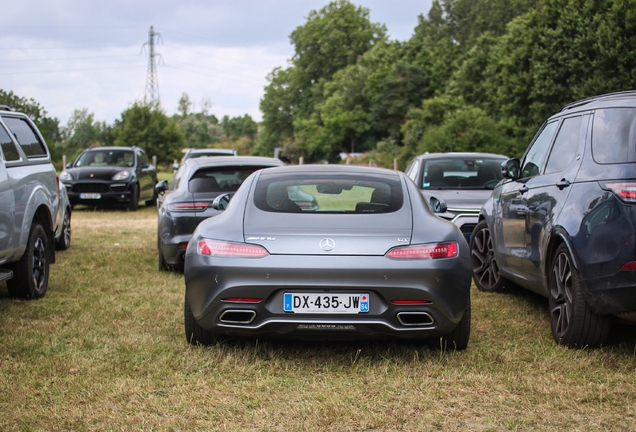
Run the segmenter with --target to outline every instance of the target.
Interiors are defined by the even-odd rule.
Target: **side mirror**
[[[434,213],[445,213],[449,210],[448,209],[447,205],[443,199],[435,197],[431,197],[430,200],[430,205]]]
[[[515,180],[519,179],[520,175],[520,160],[516,158],[511,158],[502,163],[501,168],[501,172],[503,177],[509,179]]]
[[[66,168],[72,168],[73,166],[73,162],[69,162],[66,164]]]
[[[212,204],[212,208],[216,210],[220,210],[221,211],[226,209],[229,203],[231,198],[231,194],[224,194],[217,196],[214,200]]]
[[[160,195],[165,193],[165,192],[168,188],[168,182],[167,180],[163,180],[156,184],[155,188],[156,192]]]
[[[178,163],[174,163],[172,166],[173,171],[174,170],[177,170],[179,168],[179,164]]]

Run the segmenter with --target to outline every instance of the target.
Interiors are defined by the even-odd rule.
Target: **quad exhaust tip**
[[[425,312],[400,312],[397,314],[397,318],[401,325],[406,326],[428,326],[433,325],[434,321],[433,317],[429,314]]]
[[[251,310],[226,310],[219,316],[219,321],[223,323],[234,324],[248,324],[252,323],[256,316],[256,312]]]

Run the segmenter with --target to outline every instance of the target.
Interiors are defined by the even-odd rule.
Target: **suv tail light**
[[[387,252],[385,256],[392,259],[429,259],[452,258],[458,256],[459,250],[457,242],[450,242],[448,243],[427,244],[404,246],[396,247]]]
[[[629,203],[636,203],[636,181],[618,181],[614,182],[599,182],[601,186],[604,190],[608,190],[614,193],[621,201]]]
[[[261,258],[269,255],[269,252],[263,247],[258,245],[242,243],[228,242],[209,239],[200,239],[197,246],[197,250],[199,254],[209,256],[240,258]]]
[[[170,210],[175,211],[191,211],[198,212],[203,211],[207,209],[210,203],[208,202],[185,202],[183,203],[175,203],[169,205]]]

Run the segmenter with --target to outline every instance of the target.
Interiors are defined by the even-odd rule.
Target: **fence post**
[[[62,170],[66,169],[66,155],[63,155],[62,158]]]
[[[156,169],[157,163],[157,156],[153,156],[152,159],[152,164]]]

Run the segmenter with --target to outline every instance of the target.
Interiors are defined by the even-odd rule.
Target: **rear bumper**
[[[420,339],[445,335],[452,331],[461,320],[469,299],[471,272],[468,260],[463,258],[429,261],[397,261],[382,257],[304,256],[270,256],[260,259],[242,259],[213,258],[187,254],[185,265],[186,294],[194,316],[200,326],[214,333],[245,337],[268,336],[309,339],[399,338]],[[328,295],[343,293],[369,293],[369,312],[352,314],[315,314],[284,312],[283,307],[285,293],[313,293]],[[390,301],[397,299],[426,299],[429,304],[411,305],[395,305]],[[257,303],[240,303],[226,300],[237,297],[262,299]],[[228,311],[251,319],[227,321]]]
[[[587,301],[591,308],[596,314],[603,315],[616,314],[630,312],[636,312],[636,272],[624,271],[610,277],[604,277],[586,281],[585,284],[587,288],[585,293]]]

